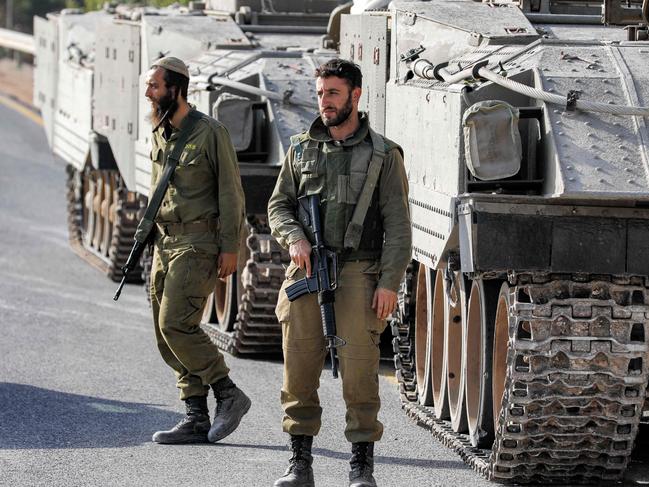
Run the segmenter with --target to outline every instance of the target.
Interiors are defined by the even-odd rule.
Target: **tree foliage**
[[[106,1],[107,0],[66,0],[66,1],[70,7],[80,7],[88,11],[101,9]],[[158,7],[167,6],[176,3],[187,5],[189,0],[145,0],[135,1],[123,0],[119,3],[125,3],[152,6],[160,6]]]
[[[12,0],[13,6],[13,29],[24,32],[32,33],[33,29],[33,18],[35,15],[44,16],[49,12],[59,11],[63,8],[82,8],[87,11],[101,9],[107,0]],[[139,1],[125,0],[120,3],[125,3],[155,6],[166,6],[176,3],[186,5],[189,0],[141,0]],[[7,27],[7,6],[8,0],[0,0],[0,27]]]
[[[65,0],[13,0],[13,29],[23,32],[32,33],[33,29],[33,18],[35,15],[44,16],[49,12],[56,11],[65,7]],[[0,0],[0,27],[7,27],[7,0]]]

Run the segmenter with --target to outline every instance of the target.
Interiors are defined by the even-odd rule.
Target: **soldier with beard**
[[[320,209],[325,245],[338,253],[338,286],[335,292],[335,310],[338,336],[347,343],[338,350],[346,412],[346,438],[352,445],[350,487],[371,487],[376,485],[373,475],[374,442],[381,438],[384,426],[376,419],[380,407],[378,377],[380,336],[386,325],[386,318],[395,310],[399,285],[410,258],[411,235],[407,193],[408,187],[400,147],[371,130],[366,114],[357,112],[362,82],[360,68],[348,61],[334,59],[316,69],[316,85],[320,115],[306,132],[293,137],[291,147],[285,159],[268,208],[272,234],[288,249],[292,260],[286,272],[286,279],[280,291],[276,310],[283,332],[284,376],[281,399],[284,411],[283,430],[290,435],[293,453],[286,474],[275,482],[275,487],[308,487],[314,485],[311,450],[313,438],[321,428],[321,410],[317,392],[326,352],[317,295],[309,293],[289,303],[285,288],[311,272],[311,236],[298,217],[298,198],[307,195],[320,194]]]
[[[154,128],[152,138],[152,172],[151,195],[158,183],[164,166],[182,131],[188,131],[189,135],[155,220],[157,227],[151,276],[151,300],[157,344],[163,360],[175,371],[181,400],[186,403],[186,416],[172,430],[155,432],[153,441],[159,443],[181,443],[216,442],[233,432],[251,405],[250,399],[232,382],[222,354],[199,325],[207,297],[214,290],[217,278],[224,279],[236,270],[244,208],[243,193],[235,151],[226,128],[217,121],[197,111],[187,103],[189,75],[186,65],[178,58],[164,57],[155,62],[147,74],[145,95],[151,104]],[[211,387],[218,404],[211,425],[206,398]]]

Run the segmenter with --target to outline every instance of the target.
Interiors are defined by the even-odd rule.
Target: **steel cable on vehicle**
[[[213,76],[213,75],[208,78],[208,84],[225,86],[254,95],[267,97],[269,99],[281,102],[300,106],[311,109],[317,109],[318,107],[316,103],[301,100],[291,99],[292,92],[287,92],[282,94],[253,86],[241,82],[218,76]]]
[[[478,70],[478,75],[499,85],[508,89],[524,95],[551,103],[565,106],[567,102],[567,97],[550,93],[540,89],[530,87],[497,74],[484,67]],[[588,111],[613,114],[616,115],[628,115],[649,117],[649,107],[638,107],[618,105],[580,100],[575,101],[575,108],[584,111]]]

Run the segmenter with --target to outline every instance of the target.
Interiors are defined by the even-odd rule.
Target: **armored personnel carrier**
[[[336,36],[328,22],[350,8],[335,0],[314,1],[280,0],[266,1],[212,0],[206,3],[193,2],[189,7],[150,8],[121,5],[94,12],[68,10],[35,19],[36,57],[34,104],[41,109],[48,140],[55,154],[68,163],[68,198],[70,242],[78,253],[117,281],[132,244],[135,227],[146,204],[150,181],[150,109],[144,94],[144,74],[156,59],[171,54],[188,62],[191,76],[188,99],[200,110],[224,122],[232,137],[239,161],[249,218],[237,273],[217,286],[204,314],[205,327],[224,350],[234,353],[278,352],[281,348],[281,329],[274,315],[274,306],[288,257],[270,236],[266,223],[266,205],[292,134],[305,130],[317,110],[312,76],[315,66],[336,52],[322,49],[323,45],[334,45]],[[143,261],[145,279],[150,258]]]
[[[522,0],[521,4],[439,0],[428,2],[393,2],[391,8],[342,17],[340,54],[362,65],[364,76],[363,104],[374,127],[403,146],[409,181],[413,239],[413,260],[402,288],[399,317],[393,323],[395,361],[404,410],[489,479],[512,482],[569,483],[621,479],[625,471],[642,421],[648,419],[647,383],[649,375],[649,144],[649,43],[647,39],[648,3],[535,1]]]

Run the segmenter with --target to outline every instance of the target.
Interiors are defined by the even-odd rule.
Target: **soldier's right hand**
[[[302,269],[306,269],[306,273],[307,277],[311,277],[311,262],[310,258],[312,247],[310,243],[305,239],[302,239],[289,246],[289,252],[292,262]]]

